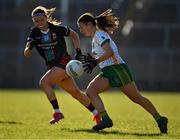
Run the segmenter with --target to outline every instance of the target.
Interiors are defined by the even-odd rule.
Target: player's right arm
[[[26,44],[26,46],[24,50],[24,56],[27,57],[31,57],[32,55],[32,49],[30,49],[30,43],[29,40]]]
[[[32,56],[32,52],[33,46],[34,48],[37,44],[35,40],[34,41],[35,35],[35,28],[32,28],[32,30],[30,32],[29,36],[28,36],[26,45],[24,51],[24,56],[27,57],[31,57]]]

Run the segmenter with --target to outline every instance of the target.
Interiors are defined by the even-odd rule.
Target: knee
[[[95,93],[97,95],[95,91],[91,89],[89,89],[86,91],[86,95],[91,99],[95,96]]]
[[[48,86],[48,81],[47,80],[43,78],[44,79],[40,79],[39,83],[39,87],[42,88],[44,88],[47,84]]]

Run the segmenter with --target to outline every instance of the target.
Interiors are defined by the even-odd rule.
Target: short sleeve
[[[64,36],[69,36],[70,32],[70,28],[69,28],[66,26],[59,26],[59,32]]]
[[[31,42],[35,40],[35,36],[33,30],[31,28],[31,31],[30,31],[28,36],[27,39],[28,42]]]
[[[31,51],[33,47],[37,46],[37,41],[35,39],[35,33],[36,35],[35,31],[36,33],[35,27],[34,29],[30,29],[32,30],[30,31],[28,37],[27,38],[27,42],[31,43],[30,44],[29,48]]]
[[[110,40],[109,35],[103,32],[98,32],[95,37],[96,42],[101,46],[102,46],[106,43],[111,41]]]

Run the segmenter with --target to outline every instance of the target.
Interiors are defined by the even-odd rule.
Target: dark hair
[[[94,17],[91,13],[86,13],[80,16],[77,22],[79,23],[81,22],[85,24],[88,24],[86,23],[90,22],[95,26],[96,26],[100,29],[105,31],[109,33],[113,33],[113,31],[119,27],[119,18],[118,18],[112,13],[112,9],[109,9],[107,10],[98,16]]]
[[[45,14],[45,11],[41,9],[37,8],[39,9],[33,10],[32,15],[32,16],[36,16],[38,14]]]
[[[34,16],[43,15],[47,17],[47,21],[55,25],[58,25],[62,23],[56,19],[52,17],[52,14],[55,12],[56,8],[54,8],[48,9],[42,6],[39,6],[37,7],[33,10],[31,16],[32,14],[32,18]]]

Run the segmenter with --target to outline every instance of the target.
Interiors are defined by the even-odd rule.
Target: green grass
[[[169,134],[160,134],[155,122],[151,116],[143,109],[137,105],[133,103],[124,95],[120,92],[115,93],[113,92],[109,92],[101,94],[101,96],[104,102],[108,112],[112,119],[113,119],[114,125],[113,127],[100,132],[93,132],[91,129],[94,124],[95,124],[92,120],[92,116],[79,102],[75,100],[69,95],[58,90],[57,95],[59,102],[60,107],[65,116],[65,119],[55,125],[50,125],[48,122],[52,114],[52,110],[51,106],[48,102],[45,95],[41,91],[35,90],[0,90],[0,139],[59,139],[80,139],[78,138],[85,139],[100,139],[120,139],[118,138],[125,139],[142,139],[146,138],[157,139],[171,139],[180,138],[180,93],[173,93],[143,92],[142,94],[149,98],[156,106],[160,113],[169,117]]]

